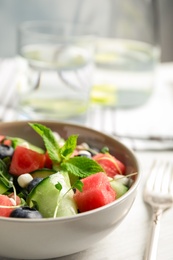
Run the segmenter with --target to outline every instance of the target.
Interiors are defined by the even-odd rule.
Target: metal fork
[[[173,206],[173,172],[172,163],[168,162],[155,161],[151,168],[150,174],[146,183],[144,190],[144,201],[149,204],[152,208],[153,212],[152,218],[151,229],[145,253],[144,260],[155,260],[157,255],[157,250],[159,235],[160,227],[160,223],[161,217],[163,212]]]

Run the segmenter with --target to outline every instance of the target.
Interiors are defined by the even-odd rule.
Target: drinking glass
[[[117,108],[134,108],[145,104],[149,99],[155,87],[155,73],[160,57],[160,50],[158,36],[158,27],[159,29],[157,4],[155,0],[146,0],[130,1],[123,0],[119,1],[113,0],[110,3],[111,12],[110,17],[109,30],[104,35],[101,30],[97,39],[95,56],[96,68],[94,79],[94,85],[92,95],[92,99],[94,103]]]
[[[29,21],[22,24],[19,29],[18,42],[18,52],[23,62],[23,76],[19,82],[18,86],[19,100],[19,112],[28,118],[33,119],[63,120],[82,122],[84,119],[90,100],[90,96],[92,84],[94,40],[94,36],[85,26],[60,22],[36,21]]]

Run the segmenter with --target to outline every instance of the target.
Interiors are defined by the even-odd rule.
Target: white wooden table
[[[149,207],[143,202],[142,195],[143,186],[152,162],[155,158],[173,161],[173,151],[134,151],[141,165],[142,178],[137,197],[132,208],[127,217],[116,230],[115,230],[107,237],[87,250],[73,255],[58,258],[58,260],[136,260],[142,260],[148,235],[151,211]],[[117,111],[114,113],[106,108],[104,112],[106,123],[103,124],[103,113],[96,109],[89,114],[86,123],[86,125],[105,132],[109,134],[114,130],[118,131],[122,133],[126,133],[128,127],[128,133],[134,133],[135,128],[137,133],[147,134],[149,132],[153,134],[173,134],[173,118],[172,114],[173,110],[173,88],[171,84],[173,81],[173,77],[171,72],[173,69],[173,64],[167,64],[162,66],[161,67],[159,78],[159,86],[155,95],[147,105],[133,111]],[[4,102],[2,88],[4,83],[6,87],[8,86],[10,93],[14,94],[14,88],[17,78],[16,69],[14,60],[9,60],[0,63],[0,101],[0,111],[4,111],[4,115],[0,120],[5,121],[18,120],[18,116],[12,105],[12,102],[9,102],[10,98]],[[173,207],[163,215],[157,260],[173,260],[173,255],[172,242],[173,240]],[[133,119],[137,123],[135,127],[131,123]],[[111,125],[113,120],[115,122],[115,126]],[[6,260],[6,258],[0,257],[0,260]],[[8,104],[5,109],[4,104]]]

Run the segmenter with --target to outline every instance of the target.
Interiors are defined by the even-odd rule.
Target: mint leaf
[[[59,155],[59,150],[60,148],[58,143],[53,133],[50,129],[45,126],[41,124],[35,123],[29,123],[29,124],[43,139],[44,143],[49,155],[50,159],[55,163],[59,163],[61,160],[60,153]]]
[[[55,185],[56,189],[58,189],[60,192],[62,190],[62,186],[60,182],[59,182]]]
[[[71,135],[66,141],[64,145],[60,148],[60,153],[62,158],[66,160],[68,160],[72,154],[75,149],[77,145],[77,140],[78,136],[76,135]]]
[[[59,145],[53,133],[50,129],[43,125],[38,123],[29,123],[29,124],[43,139],[46,148],[48,152],[49,156],[53,163],[53,169],[57,170],[58,171],[64,170],[65,171],[81,178],[84,178],[90,175],[94,174],[98,172],[104,172],[103,168],[95,161],[89,158],[85,157],[71,157],[77,145],[77,139],[78,135],[72,135],[66,140],[65,144],[61,147]],[[58,185],[57,188],[61,188]]]
[[[98,172],[104,172],[103,168],[95,161],[89,158],[85,157],[72,157],[74,158],[70,158],[67,162],[61,163],[61,167],[62,169],[71,173],[82,178],[84,178],[92,174],[94,174]]]

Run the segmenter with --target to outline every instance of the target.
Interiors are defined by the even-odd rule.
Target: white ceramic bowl
[[[53,122],[40,121],[39,123],[43,124],[49,127],[54,131],[56,131],[65,138],[72,134],[79,134],[79,142],[86,142],[90,144],[94,147],[101,148],[105,145],[109,147],[111,154],[113,154],[125,164],[127,168],[127,173],[134,171],[139,173],[134,178],[134,183],[128,192],[114,202],[98,209],[83,213],[70,217],[65,217],[54,219],[43,219],[39,220],[29,219],[22,219],[6,218],[0,217],[0,255],[8,258],[27,259],[45,259],[63,256],[75,253],[87,249],[95,243],[103,239],[117,227],[127,215],[133,203],[137,193],[137,189],[140,179],[140,174],[138,162],[134,154],[122,144],[113,138],[104,134],[91,129],[76,125]],[[18,122],[0,123],[0,134],[24,138],[31,142],[41,146],[42,142],[41,138],[33,130],[26,121]]]

